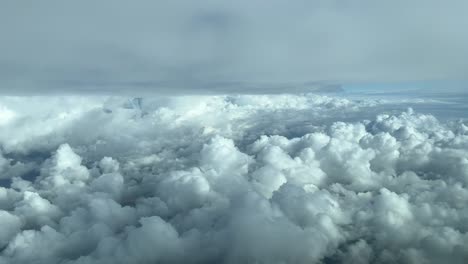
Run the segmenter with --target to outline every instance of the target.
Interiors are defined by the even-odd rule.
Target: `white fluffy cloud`
[[[0,263],[317,263],[464,263],[468,256],[468,132],[466,123],[441,121],[430,115],[417,113],[412,110],[376,114],[383,108],[380,101],[357,101],[306,94],[301,95],[251,96],[222,96],[130,99],[106,97],[5,97],[0,99],[0,108],[9,118],[0,118],[0,170],[3,187],[0,187]]]

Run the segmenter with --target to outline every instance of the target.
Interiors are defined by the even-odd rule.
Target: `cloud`
[[[13,113],[12,118],[1,124],[2,176],[7,182],[0,189],[0,220],[4,226],[0,232],[0,263],[216,263],[343,263],[464,263],[468,256],[468,208],[468,163],[467,156],[468,136],[465,122],[440,121],[432,115],[418,113],[412,110],[380,113],[386,102],[366,100],[357,101],[309,94],[287,95],[199,96],[144,98],[102,97],[3,97],[0,101],[1,108]],[[28,169],[13,169],[17,165]]]
[[[74,3],[50,0],[34,3],[2,3],[0,10],[0,29],[3,33],[0,61],[1,93],[17,93],[37,94],[54,93],[68,94],[85,93],[136,93],[195,94],[239,92],[252,93],[298,91],[318,88],[328,90],[344,83],[408,81],[415,80],[465,80],[468,40],[465,31],[468,21],[463,11],[468,7],[465,1],[453,0],[442,3],[435,1],[387,1],[376,3],[372,1],[297,1],[293,3],[278,1],[237,1],[233,3],[207,0],[190,3],[183,1],[142,1],[137,4],[120,1],[82,1]]]

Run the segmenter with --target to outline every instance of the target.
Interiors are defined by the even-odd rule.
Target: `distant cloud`
[[[468,36],[466,32],[468,20],[464,11],[468,8],[467,2],[458,0],[440,1],[338,1],[238,1],[234,2],[205,0],[193,2],[181,1],[141,1],[137,3],[121,1],[81,1],[73,3],[53,0],[26,3],[16,2],[0,3],[0,31],[2,35],[0,58],[0,93],[115,93],[128,92],[189,93],[193,94],[230,92],[257,93],[256,89],[272,92],[306,89],[301,84],[308,82],[332,84],[418,80],[465,80],[468,57]]]

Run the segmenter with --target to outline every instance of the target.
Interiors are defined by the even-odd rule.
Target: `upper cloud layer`
[[[128,99],[89,97],[43,98],[2,98],[0,105],[11,117],[0,125],[0,172],[5,184],[0,189],[0,263],[307,263],[464,263],[468,256],[468,127],[464,122],[441,122],[431,115],[419,114],[410,109],[404,112],[372,114],[382,106],[376,101],[356,101],[312,95],[278,96],[226,96]],[[365,113],[371,113],[372,117],[366,120]]]
[[[0,29],[2,36],[0,62],[0,93],[99,93],[118,92],[201,93],[245,92],[252,93],[304,89],[351,82],[377,82],[436,79],[466,79],[465,71],[468,59],[468,36],[465,29],[468,23],[464,10],[468,8],[466,1],[453,0],[441,2],[437,1],[352,1],[238,1],[234,2],[205,0],[193,2],[181,1],[141,1],[137,4],[123,1],[80,1],[75,3],[48,0],[26,4],[18,2],[2,3],[0,7]]]

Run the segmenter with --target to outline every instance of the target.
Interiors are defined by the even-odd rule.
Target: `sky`
[[[468,4],[462,0],[436,1],[356,1],[352,0],[312,1],[209,1],[139,1],[135,3],[119,0],[65,2],[46,0],[42,1],[3,1],[0,5],[0,31],[2,35],[0,58],[0,92],[4,94],[76,94],[143,93],[170,94],[272,93],[317,90],[323,87],[353,84],[419,81],[465,81],[468,56],[468,19],[465,14]]]
[[[104,0],[46,1],[0,1],[0,264],[136,264],[211,263],[326,264],[347,263],[464,264],[468,258],[468,97],[466,72],[468,60],[468,1],[384,1],[358,0],[273,1],[145,1]]]

